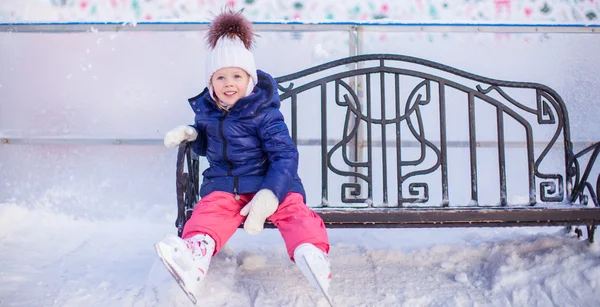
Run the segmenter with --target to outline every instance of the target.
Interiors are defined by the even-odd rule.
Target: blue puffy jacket
[[[194,127],[198,133],[198,137],[192,144],[194,151],[198,154],[206,157],[211,166],[202,173],[204,177],[200,190],[200,196],[203,197],[214,191],[223,191],[238,195],[239,194],[254,193],[261,189],[269,189],[282,201],[289,192],[297,192],[302,194],[306,203],[305,191],[298,175],[298,150],[290,136],[282,114],[279,110],[280,104],[276,82],[268,73],[258,70],[258,81],[252,94],[241,99],[228,111],[218,108],[207,89],[197,96],[188,100],[196,115]]]

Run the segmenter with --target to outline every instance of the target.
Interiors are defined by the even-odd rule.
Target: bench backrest
[[[381,207],[498,206],[564,202],[568,197],[565,184],[568,161],[572,155],[567,109],[561,97],[551,88],[537,83],[494,80],[437,63],[402,55],[378,54],[349,57],[277,78],[284,112],[290,112],[287,118],[291,133],[300,150],[300,172],[305,185],[321,191],[321,206],[342,207]],[[320,178],[307,178],[308,170]]]

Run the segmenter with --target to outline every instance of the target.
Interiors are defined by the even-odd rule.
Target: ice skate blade
[[[195,305],[197,304],[197,300],[195,296],[186,286],[184,281],[183,280],[171,265],[166,261],[165,257],[162,252],[160,247],[159,244],[155,244],[155,247],[160,260],[164,265],[168,271],[176,281],[179,286],[184,292],[193,304]]]
[[[316,282],[320,291],[325,297],[331,307],[333,307],[332,299],[329,295],[324,289],[309,263],[306,257],[306,256],[303,255],[304,261],[310,272],[313,278]]]

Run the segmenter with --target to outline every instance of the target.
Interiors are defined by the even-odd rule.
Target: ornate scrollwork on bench
[[[596,207],[600,207],[600,196],[598,193],[600,190],[600,173],[596,179],[596,183],[595,188],[590,180],[594,180],[590,176],[594,166],[600,167],[600,163],[597,163],[600,152],[600,141],[582,150],[576,154],[571,154],[571,155],[568,161],[568,167],[567,171],[569,180],[568,184],[572,189],[570,198],[570,202],[574,203],[578,201],[584,205],[588,205],[589,199],[588,195],[584,192],[588,192],[593,204]],[[582,174],[581,172],[580,163],[579,161],[589,154],[589,158]]]
[[[531,206],[537,203],[558,203],[565,200],[563,174],[543,171],[543,164],[550,151],[559,144],[558,140],[562,135],[564,145],[569,143],[568,121],[564,102],[553,90],[540,84],[494,80],[421,59],[397,55],[367,55],[342,59],[278,78],[282,100],[291,99],[294,114],[299,94],[315,89],[320,94],[321,112],[327,112],[334,104],[345,109],[345,120],[342,135],[333,135],[326,129],[328,114],[321,113],[322,136],[330,139],[320,139],[325,161],[321,177],[327,180],[329,172],[348,178],[349,183],[341,183],[341,203],[371,203],[374,207],[374,174],[381,174],[381,199],[384,207],[402,207],[407,205],[425,203],[430,200],[428,184],[420,178],[430,175],[438,175],[441,182],[441,206],[449,206],[448,150],[447,108],[460,104],[465,105],[468,116],[468,142],[471,205],[479,206],[478,146],[476,122],[488,120],[477,115],[477,105],[490,106],[495,109],[495,115],[498,153],[499,197],[497,204],[501,206],[511,205],[507,193],[505,123],[509,120],[518,124],[524,132],[527,166],[528,199]],[[550,136],[540,153],[535,152],[534,123],[551,127]],[[510,95],[506,89],[525,89],[533,91],[535,96],[523,101]],[[411,142],[418,152],[416,158],[403,157],[406,142]],[[465,98],[463,102],[450,101],[447,93],[452,91],[462,92]],[[397,186],[397,199],[391,201],[388,196],[392,180]],[[423,114],[433,111],[439,112],[439,118],[433,122]],[[402,84],[400,79],[406,77],[416,80],[414,85]],[[296,136],[297,117],[292,116],[292,135]],[[397,63],[415,65],[426,69],[398,67]],[[420,197],[405,197],[403,188],[406,183],[409,188],[408,194]],[[373,147],[380,147],[381,157],[373,155]],[[439,133],[426,132],[433,125],[439,128]],[[400,90],[409,92],[405,100],[400,99]],[[362,148],[367,148],[362,157],[355,153]],[[329,200],[328,192],[324,188],[322,199]],[[329,101],[331,88],[329,84],[333,85],[333,101]],[[378,102],[380,115],[372,111]],[[339,71],[334,69],[349,66],[355,68]],[[409,137],[401,132],[402,127],[407,127]],[[388,126],[394,129],[393,135],[386,132]],[[375,161],[382,165],[375,170]],[[339,155],[342,160],[335,160],[334,155]],[[464,81],[459,82],[450,77],[456,77]],[[382,135],[374,136],[376,129]],[[420,194],[415,191],[416,186],[420,188]],[[388,154],[395,147],[396,153]],[[391,108],[393,114],[385,114]],[[356,185],[365,185],[362,190]],[[388,76],[393,82],[385,81]],[[308,80],[304,84],[298,80]]]

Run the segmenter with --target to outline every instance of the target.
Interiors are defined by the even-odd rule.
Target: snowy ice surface
[[[412,229],[329,229],[333,277],[330,291],[336,306],[597,306],[600,302],[600,249],[596,243],[591,245],[555,227],[535,228]],[[165,234],[174,232],[173,217],[168,210],[149,219],[131,216],[93,220],[54,210],[48,206],[39,207],[5,203],[0,205],[0,306],[192,306],[164,268],[154,253],[153,244]],[[282,239],[276,230],[268,229],[258,236],[250,236],[240,229],[214,259],[200,292],[200,306],[327,306],[326,300],[305,281],[300,272],[287,257]]]

